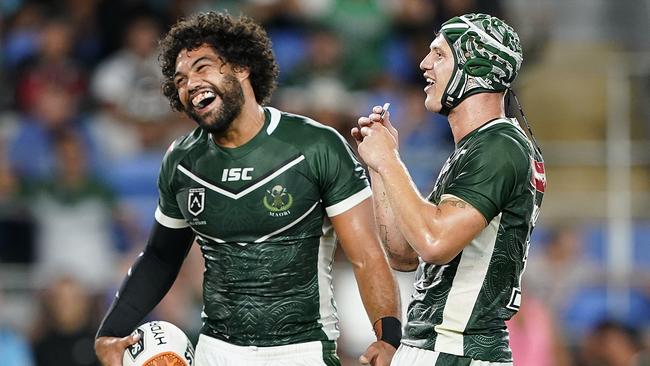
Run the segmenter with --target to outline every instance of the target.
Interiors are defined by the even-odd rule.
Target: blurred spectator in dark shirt
[[[33,219],[26,202],[21,195],[18,179],[11,169],[7,160],[3,147],[2,141],[0,139],[0,263],[31,263],[33,259],[34,243],[34,224]]]
[[[581,366],[645,366],[650,365],[650,355],[647,348],[643,344],[639,330],[617,321],[611,320],[603,320],[594,327],[594,329],[584,339],[581,346],[579,364]]]
[[[55,85],[59,88],[64,90],[79,102],[83,101],[87,90],[87,76],[85,71],[72,56],[72,52],[74,44],[74,34],[70,24],[67,19],[55,17],[47,20],[40,30],[38,36],[38,53],[22,67],[17,84],[17,105],[23,111],[31,110],[45,88]]]
[[[64,0],[61,5],[64,9],[60,10],[67,16],[73,30],[74,39],[73,55],[84,67],[89,68],[94,66],[104,54],[105,45],[103,43],[101,31],[98,20],[98,6],[101,0]]]
[[[34,325],[34,339],[33,348],[37,366],[90,366],[99,365],[94,354],[94,335],[97,324],[93,323],[93,302],[89,293],[78,280],[76,276],[66,275],[60,273],[51,277],[41,299],[41,313]]]

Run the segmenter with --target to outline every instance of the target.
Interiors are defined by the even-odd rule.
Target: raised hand
[[[398,131],[392,125],[390,121],[390,114],[387,109],[388,103],[386,103],[385,108],[381,106],[373,106],[372,113],[367,116],[369,117],[360,117],[358,120],[358,127],[353,128],[351,132],[352,135],[359,144],[363,138],[360,133],[361,128],[371,125],[373,123],[379,123],[386,127],[394,138],[397,143],[398,141]]]

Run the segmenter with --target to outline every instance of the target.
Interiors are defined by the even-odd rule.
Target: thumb
[[[386,111],[382,119],[382,124],[391,131],[395,129],[391,122],[390,121],[390,112],[388,111]]]
[[[124,348],[125,348],[136,343],[140,340],[141,337],[140,334],[136,333],[122,338],[120,341],[120,342]]]
[[[390,121],[390,113],[389,111],[385,111],[382,120],[384,125],[388,126],[392,126],[391,122]]]
[[[364,364],[362,365],[366,365],[370,364],[370,362],[366,356],[365,354],[359,357],[359,363]]]
[[[366,352],[358,358],[360,363],[365,365],[369,364],[377,357],[378,353],[377,349],[372,345],[366,350]]]

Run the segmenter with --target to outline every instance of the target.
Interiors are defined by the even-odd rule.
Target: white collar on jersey
[[[266,109],[270,112],[271,118],[269,125],[266,130],[267,134],[271,135],[278,126],[280,121],[281,115],[280,111],[272,107],[268,106],[264,108]]]

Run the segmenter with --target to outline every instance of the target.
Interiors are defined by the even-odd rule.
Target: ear
[[[241,66],[237,65],[236,65],[234,66],[233,67],[233,71],[235,75],[240,82],[246,79],[250,76],[250,71],[248,67]]]
[[[464,66],[464,71],[471,76],[480,77],[486,76],[488,73],[492,71],[492,63],[488,59],[481,57],[476,57],[467,60]]]

